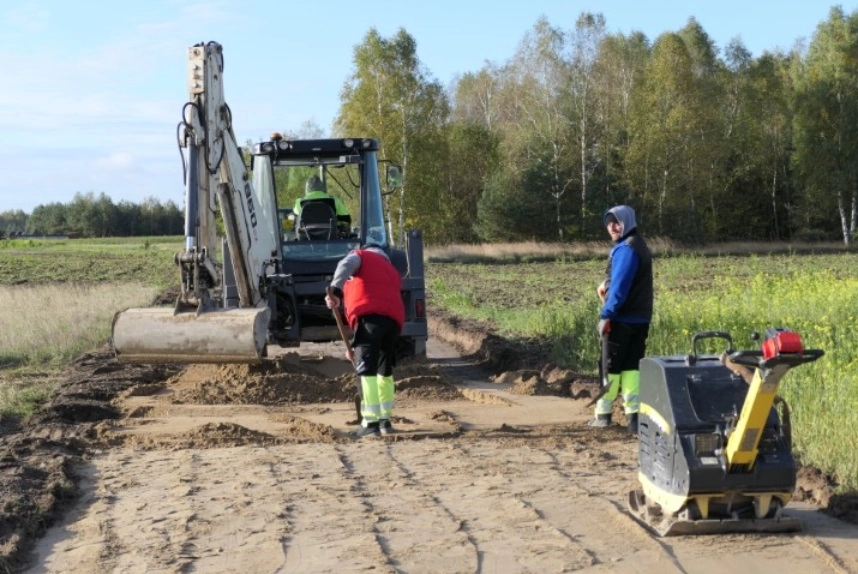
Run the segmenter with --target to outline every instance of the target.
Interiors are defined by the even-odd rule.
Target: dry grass
[[[595,241],[566,244],[562,243],[525,242],[486,244],[461,244],[441,246],[427,246],[425,252],[427,261],[444,262],[519,261],[550,260],[564,258],[576,260],[594,258],[604,258],[612,245],[608,239],[603,242]],[[654,256],[671,256],[688,254],[703,255],[735,255],[789,253],[834,253],[848,250],[841,242],[816,243],[796,242],[738,242],[715,244],[704,246],[684,246],[669,239],[656,237],[646,239]]]
[[[80,284],[58,283],[27,286],[0,286],[0,411],[29,412],[32,405],[50,394],[56,382],[56,372],[66,363],[81,353],[95,348],[108,338],[112,319],[115,312],[126,307],[147,305],[156,294],[156,288],[139,284],[93,283]]]
[[[91,341],[94,335],[102,340],[108,331],[113,314],[123,307],[146,304],[155,296],[155,289],[144,285],[124,284],[54,284],[30,286],[0,286],[0,348],[4,357],[26,357],[43,354],[40,349],[58,349],[74,346],[77,341]]]
[[[530,260],[553,259],[564,256],[579,258],[588,258],[594,256],[602,257],[610,247],[610,242],[584,242],[571,244],[532,242],[477,244],[460,244],[440,246],[429,246],[424,250],[427,261],[448,262],[457,262],[511,260]]]

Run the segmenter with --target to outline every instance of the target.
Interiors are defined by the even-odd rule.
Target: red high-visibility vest
[[[396,321],[401,331],[404,321],[404,308],[401,292],[401,279],[398,271],[386,257],[368,250],[357,250],[361,264],[354,276],[346,282],[343,287],[345,313],[350,327],[355,331],[359,317],[375,314],[389,317]]]

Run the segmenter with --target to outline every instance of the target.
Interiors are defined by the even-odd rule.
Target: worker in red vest
[[[353,334],[351,339],[353,356],[347,350],[347,355],[354,364],[360,381],[361,409],[361,428],[355,435],[360,438],[372,438],[393,433],[391,421],[394,399],[393,369],[396,355],[396,343],[404,321],[404,307],[401,294],[401,276],[383,249],[372,244],[352,251],[338,263],[326,301],[327,308],[336,309],[343,304],[347,321]]]

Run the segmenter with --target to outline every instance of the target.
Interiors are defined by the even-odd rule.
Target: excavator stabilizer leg
[[[113,321],[112,338],[115,354],[120,363],[259,363],[264,356],[270,311],[268,307],[248,309],[226,309],[201,313],[189,312],[176,313],[171,308],[138,308],[125,310],[116,314]]]

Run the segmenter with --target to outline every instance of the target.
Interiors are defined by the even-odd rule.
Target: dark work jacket
[[[600,313],[600,318],[619,322],[634,323],[648,323],[652,320],[654,291],[651,254],[643,237],[637,233],[637,229],[633,229],[629,234],[619,240],[610,253],[606,270],[607,297]]]

